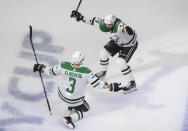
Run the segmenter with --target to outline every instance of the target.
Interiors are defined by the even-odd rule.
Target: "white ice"
[[[188,0],[118,0],[114,1],[104,0],[84,0],[79,10],[87,17],[96,16],[101,18],[108,14],[114,14],[135,29],[138,35],[138,39],[139,45],[129,64],[131,65],[138,87],[138,91],[131,94],[124,95],[119,93],[111,93],[107,91],[99,90],[88,87],[86,94],[86,99],[91,107],[90,114],[82,120],[76,123],[76,127],[75,131],[168,131],[178,131],[185,130],[185,118],[188,113],[186,105],[188,102],[188,32]],[[32,101],[23,98],[22,94],[11,93],[11,89],[18,87],[20,91],[26,93],[26,98],[28,94],[33,94],[44,93],[39,79],[14,73],[17,66],[30,69],[30,74],[33,74],[31,70],[35,61],[32,59],[20,58],[20,52],[27,52],[32,53],[30,49],[24,48],[22,44],[25,36],[29,33],[29,25],[32,25],[34,31],[46,31],[52,38],[51,45],[63,47],[64,50],[58,54],[36,50],[37,54],[41,54],[55,57],[59,62],[65,60],[70,60],[72,53],[77,50],[81,50],[86,54],[85,65],[91,68],[95,73],[99,68],[99,51],[108,41],[107,35],[100,32],[97,28],[80,23],[70,18],[71,11],[77,7],[78,0],[0,0],[0,58],[1,62],[0,67],[1,71],[0,76],[0,131],[69,131],[59,120],[63,115],[67,109],[57,96],[56,78],[45,79],[45,83],[52,80],[55,84],[49,91],[48,96],[52,110],[53,115],[50,117],[45,99]],[[106,81],[110,82],[119,81],[117,82],[127,81],[122,78],[120,72],[115,64],[116,56],[110,62]],[[35,38],[33,42],[41,42],[41,38]]]

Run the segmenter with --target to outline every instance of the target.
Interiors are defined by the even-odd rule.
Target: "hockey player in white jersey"
[[[38,71],[42,73],[44,72],[50,75],[59,76],[60,76],[60,82],[58,88],[58,94],[60,98],[65,103],[69,106],[68,107],[69,114],[61,119],[67,127],[71,128],[75,128],[75,126],[74,122],[79,120],[83,118],[87,113],[90,109],[90,105],[86,102],[85,97],[85,90],[88,83],[94,87],[95,88],[104,89],[108,89],[112,91],[116,92],[123,89],[120,87],[120,83],[112,83],[108,85],[107,82],[100,81],[98,77],[95,76],[89,68],[81,66],[83,62],[85,57],[83,53],[79,51],[76,52],[72,54],[72,63],[70,62],[62,62],[61,64],[53,66],[54,67],[48,67],[43,64],[35,64],[33,68],[34,72]]]
[[[84,23],[98,27],[102,32],[107,32],[111,33],[111,36],[109,41],[100,52],[100,59],[101,71],[96,74],[99,78],[104,78],[106,74],[108,65],[109,63],[109,57],[112,56],[112,58],[115,54],[119,53],[119,55],[117,59],[117,64],[119,67],[121,71],[123,76],[128,77],[129,81],[127,85],[126,85],[124,89],[125,93],[127,92],[131,92],[137,90],[136,87],[136,83],[130,65],[127,64],[137,48],[138,43],[137,40],[137,35],[133,29],[118,18],[117,17],[113,15],[109,15],[104,18],[104,19],[93,17],[89,19],[87,19],[79,12],[75,10],[73,10],[71,16],[71,17],[76,19],[79,23],[79,21],[83,21]]]

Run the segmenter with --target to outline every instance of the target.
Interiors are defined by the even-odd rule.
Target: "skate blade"
[[[127,91],[124,91],[123,94],[128,94],[134,92],[138,90],[137,88],[133,88]]]

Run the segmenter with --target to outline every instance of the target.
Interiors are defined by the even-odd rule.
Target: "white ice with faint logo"
[[[76,123],[76,127],[75,131],[122,131],[126,130],[131,131],[185,131],[188,129],[187,124],[188,104],[188,84],[187,80],[188,76],[188,15],[187,0],[146,0],[142,1],[136,0],[121,0],[111,1],[107,0],[99,1],[93,1],[83,0],[79,10],[82,13],[88,18],[93,16],[102,17],[112,13],[123,20],[127,24],[134,28],[138,35],[138,48],[130,62],[138,87],[138,91],[131,94],[124,95],[120,93],[111,93],[107,91],[94,89],[89,86],[86,90],[86,99],[90,105],[91,109],[87,117]],[[53,115],[49,115],[47,104],[44,98],[43,89],[38,75],[32,72],[33,65],[35,62],[29,43],[28,35],[29,31],[29,25],[33,25],[33,33],[36,52],[39,57],[39,62],[49,65],[60,63],[62,61],[70,61],[73,52],[79,50],[84,52],[86,56],[84,65],[90,67],[95,74],[99,69],[99,54],[100,50],[108,41],[108,35],[99,31],[97,28],[80,23],[70,18],[71,11],[76,8],[79,0],[51,0],[1,0],[0,3],[0,58],[1,62],[0,67],[1,71],[0,76],[0,131],[69,131],[59,120],[66,112],[66,107],[58,97],[57,92],[57,79],[44,75],[44,81],[46,88]],[[109,69],[105,80],[109,82],[127,82],[122,76],[116,64],[116,56],[110,60]]]

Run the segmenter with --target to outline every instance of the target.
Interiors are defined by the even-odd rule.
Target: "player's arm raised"
[[[81,13],[75,10],[73,10],[71,14],[71,18],[75,18],[77,22],[80,22],[81,21],[85,23],[86,24],[94,26],[99,26],[99,25],[102,20],[102,19],[94,17],[88,18],[88,19]]]

